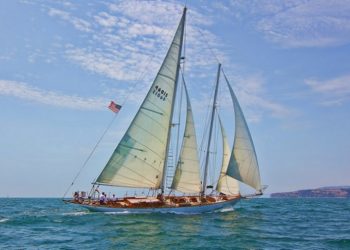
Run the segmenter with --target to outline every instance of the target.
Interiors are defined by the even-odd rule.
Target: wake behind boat
[[[198,153],[197,142],[192,110],[184,76],[180,78],[181,64],[184,59],[183,52],[184,32],[186,17],[186,8],[184,8],[183,14],[169,49],[156,77],[132,122],[117,146],[105,167],[94,183],[90,193],[85,197],[80,197],[76,195],[74,199],[65,201],[74,204],[78,204],[92,211],[105,212],[129,212],[133,213],[148,212],[203,213],[233,207],[241,198],[239,186],[239,182],[244,183],[255,189],[257,195],[262,195],[262,189],[258,164],[253,142],[245,119],[242,110],[227,78],[219,63],[216,79],[215,91],[210,115],[207,141],[202,174]],[[181,148],[172,180],[167,185],[167,174],[169,170],[170,145],[172,128],[174,124],[174,108],[177,96],[181,98],[184,93],[187,105],[185,125]],[[231,151],[225,129],[217,111],[217,104],[218,88],[221,74],[223,75],[232,99],[235,116],[235,133],[233,149]],[[220,173],[217,182],[208,184],[208,171],[212,148],[214,121],[219,124],[222,144],[222,157]],[[137,196],[107,199],[106,195],[100,194],[98,190],[99,186],[107,186],[149,189],[156,195]]]

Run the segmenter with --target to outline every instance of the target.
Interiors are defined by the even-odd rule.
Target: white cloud
[[[176,24],[178,18],[182,12],[182,8],[180,4],[170,2],[162,1],[145,1],[127,0],[124,0],[111,4],[108,6],[111,11],[119,13],[123,15],[134,22],[142,23],[147,24],[152,24],[166,26],[172,26]]]
[[[275,117],[283,118],[293,114],[294,111],[288,108],[283,105],[268,99],[265,95],[265,79],[261,75],[257,74],[252,74],[248,76],[236,75],[231,75],[228,79],[236,94],[238,99],[242,106],[247,108],[248,119],[254,121],[259,121],[263,115],[267,113]],[[230,98],[225,98],[225,100],[230,100]],[[228,105],[232,106],[231,101]]]
[[[149,86],[157,71],[165,55],[181,16],[183,8],[181,3],[170,1],[144,1],[122,0],[115,3],[107,3],[107,11],[94,13],[93,10],[87,14],[91,32],[86,35],[87,44],[74,44],[66,46],[64,54],[68,60],[80,66],[84,69],[119,81],[126,81],[139,80],[142,86]],[[217,63],[216,57],[227,66],[230,65],[230,59],[220,49],[222,43],[218,37],[208,29],[213,19],[212,15],[199,13],[196,9],[188,9],[186,32],[186,70],[188,79],[199,79],[200,85],[208,82],[209,77],[213,77]],[[288,112],[285,107],[265,98],[263,91],[251,91],[247,89],[237,94],[242,98],[242,102],[252,111],[250,117],[260,117],[262,113],[269,112],[274,116],[281,117]],[[53,12],[51,7],[51,15],[55,14],[68,22],[68,16],[73,18],[73,13],[62,12]],[[245,78],[243,85],[247,87],[247,81],[253,84],[255,80]]]
[[[350,1],[327,0],[307,1],[302,0],[284,1],[275,0],[265,1],[241,1],[232,1],[233,12],[239,12],[235,17],[253,23],[257,30],[263,33],[268,40],[280,44],[285,47],[316,47],[335,46],[343,44],[348,44],[350,40]]]
[[[151,68],[155,69],[159,62],[155,63],[154,60],[149,60],[149,55],[140,53],[136,51],[132,51],[132,48],[127,49],[127,48],[120,51],[116,50],[100,51],[88,51],[87,49],[73,48],[66,51],[66,56],[72,61],[76,62],[84,68],[92,72],[101,74],[113,79],[125,81],[149,79],[146,75],[147,69]],[[156,74],[154,73],[152,77]]]
[[[309,86],[312,90],[323,95],[321,96],[327,100],[322,100],[320,104],[326,106],[333,106],[338,105],[338,106],[342,104],[346,101],[350,99],[350,75],[345,75],[334,78],[326,80],[306,79],[305,84]]]
[[[126,73],[124,69],[124,64],[119,61],[115,59],[111,56],[100,52],[90,52],[85,49],[76,48],[65,51],[68,58],[76,62],[86,69],[93,72],[102,74],[111,78],[118,79],[128,80],[133,79],[133,76]]]
[[[267,98],[265,92],[266,86],[265,79],[259,74],[252,74],[244,76],[240,74],[230,73],[227,77],[237,97],[245,115],[248,121],[253,122],[259,122],[264,115],[268,115],[279,118],[284,118],[291,115],[295,115],[295,111],[285,106]],[[221,75],[220,88],[218,99],[218,103],[221,110],[232,112],[232,100],[225,81],[223,75]],[[208,95],[214,90],[206,88],[206,94],[202,91],[200,91],[201,94],[196,98],[195,98],[193,103],[194,109],[206,112],[207,109],[202,109],[209,106],[209,100],[213,97]]]
[[[48,12],[49,15],[54,17],[58,17],[65,21],[69,22],[70,23],[77,29],[81,31],[87,32],[91,32],[90,25],[91,27],[90,23],[80,18],[74,16],[69,13],[68,12],[53,8],[50,8]]]
[[[3,95],[15,97],[25,100],[31,101],[48,105],[67,108],[85,110],[100,110],[105,109],[108,102],[107,98],[97,97],[81,97],[74,95],[67,95],[57,92],[45,90],[35,87],[31,86],[26,83],[21,82],[4,80],[0,80],[0,95]]]
[[[181,16],[183,8],[181,3],[165,1],[132,1],[121,1],[109,5],[109,9],[123,19],[120,25],[118,22],[119,30],[116,31],[121,40],[118,42],[123,42],[138,51],[145,49],[149,51],[151,55],[157,58],[157,61],[161,61],[165,54],[166,49],[169,45]],[[211,17],[205,16],[194,9],[188,10],[186,30],[186,46],[187,66],[192,69],[198,67],[206,69],[210,68],[217,63],[211,52],[208,48],[207,42],[213,47],[220,46],[220,41],[215,35],[204,28],[212,24]],[[222,61],[229,60],[222,54],[217,53]]]
[[[84,45],[72,45],[76,49],[67,48],[66,53],[68,59],[88,70],[114,79],[123,80],[135,79],[135,72],[139,73],[146,71],[150,73],[156,72],[169,46],[182,13],[183,7],[181,3],[169,1],[145,1],[123,0],[112,4],[107,3],[107,10],[103,12],[76,13],[72,10],[69,12],[50,7],[46,8],[50,16],[56,16],[69,23],[81,31],[91,31],[83,37],[88,43]],[[211,18],[191,9],[188,15],[186,28],[187,32],[186,44],[187,68],[200,68],[206,71],[216,64],[215,59],[208,48],[207,41],[212,47],[219,46],[220,42],[218,38],[203,27],[211,25]],[[214,48],[217,53],[221,61],[229,60]],[[74,15],[85,15],[88,22]],[[154,75],[148,77],[153,79]],[[195,70],[193,74],[197,74]]]
[[[350,75],[346,75],[335,78],[323,81],[321,81],[313,79],[308,79],[304,82],[314,90],[318,92],[327,93],[338,94],[350,94]]]
[[[116,25],[118,21],[118,19],[116,17],[109,14],[105,12],[98,13],[100,14],[94,16],[95,21],[102,26],[107,27],[112,27]]]

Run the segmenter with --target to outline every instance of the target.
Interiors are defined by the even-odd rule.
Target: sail
[[[230,195],[234,195],[239,194],[239,185],[238,181],[231,177],[226,174],[227,172],[228,167],[230,159],[231,151],[223,125],[219,116],[219,122],[221,130],[223,147],[223,154],[221,171],[216,190],[222,193]]]
[[[97,179],[96,183],[108,185],[129,187],[152,188],[158,189],[162,181],[163,170],[165,165],[167,143],[169,136],[169,131],[172,117],[172,109],[175,93],[177,77],[178,75],[184,29],[185,17],[185,10],[170,47],[157,75],[141,106],[125,134],[119,143],[105,167]]]
[[[171,188],[185,193],[199,193],[201,190],[200,167],[197,151],[197,143],[195,130],[192,110],[187,90],[185,83],[184,82],[187,103],[187,107],[186,122],[183,141],[181,151],[177,165]]]
[[[254,188],[258,191],[261,191],[261,183],[259,170],[256,153],[249,129],[245,120],[244,115],[236,97],[225,75],[226,81],[232,98],[235,114],[235,134],[234,145],[232,153],[230,158],[229,165],[227,170],[227,174],[235,179],[240,181]]]

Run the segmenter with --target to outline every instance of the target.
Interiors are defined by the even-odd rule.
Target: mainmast
[[[204,196],[205,194],[207,182],[208,167],[209,163],[210,147],[211,140],[212,134],[213,124],[215,112],[217,95],[219,82],[220,76],[221,65],[219,62],[218,67],[218,69],[216,83],[214,97],[212,109],[210,122],[209,135],[207,147],[206,155],[204,172],[203,183],[202,187],[201,196]]]
[[[169,124],[169,128],[167,137],[167,141],[165,155],[163,169],[161,187],[160,185],[161,190],[161,194],[164,194],[164,191],[166,187],[166,176],[169,151],[170,142],[171,134],[171,129],[173,117],[175,102],[174,100],[172,103]],[[176,96],[178,81],[179,71],[181,58],[184,33],[184,30],[186,18],[186,13],[187,9],[188,8],[184,7],[183,14],[181,22],[182,22],[180,44],[178,44],[180,53],[178,55],[178,62],[176,70],[175,84],[174,89],[174,95],[173,100],[177,99],[176,98]]]
[[[172,122],[174,106],[174,99],[176,95],[177,81],[180,67],[179,63],[181,55],[184,33],[185,9],[166,55],[160,68],[148,92],[139,109],[124,135],[113,152],[105,167],[97,178],[96,183],[106,185],[139,188],[161,189],[164,193],[165,185],[165,175],[169,146],[170,134]]]

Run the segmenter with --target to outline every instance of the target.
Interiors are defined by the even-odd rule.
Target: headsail
[[[226,81],[232,98],[235,114],[235,134],[234,145],[229,164],[227,171],[227,174],[235,179],[240,181],[254,188],[261,193],[261,183],[259,170],[256,153],[249,129],[245,120],[244,115],[236,97],[225,75],[224,76]]]
[[[192,110],[187,90],[185,83],[184,82],[184,87],[186,95],[187,105],[186,123],[185,127],[184,136],[182,147],[176,170],[171,188],[185,193],[199,193],[201,190],[200,167],[197,151],[197,143],[195,130]]]
[[[238,181],[231,177],[226,174],[227,172],[228,167],[230,159],[231,151],[227,138],[223,125],[219,116],[220,115],[218,115],[220,127],[221,129],[223,148],[223,154],[221,171],[216,190],[221,193],[233,195],[239,194],[239,185]]]
[[[186,9],[184,12],[170,47],[159,71],[146,97],[128,129],[116,148],[114,152],[103,170],[97,179],[95,183],[117,186],[133,187],[152,188],[158,189],[162,183],[163,170],[166,160],[166,153],[173,108],[172,109],[175,94],[176,84],[179,68],[179,63],[183,39]]]

